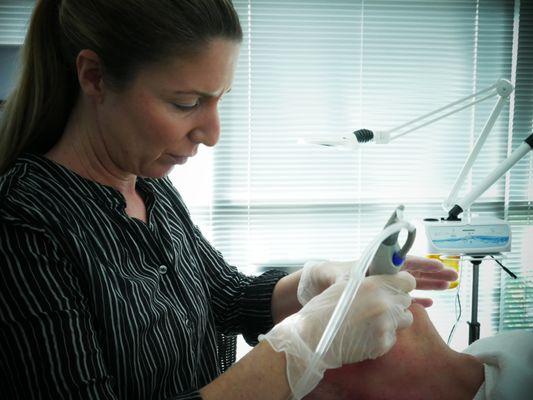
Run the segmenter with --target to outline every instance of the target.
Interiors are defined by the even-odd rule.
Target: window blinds
[[[499,328],[503,330],[531,328],[533,324],[533,156],[531,152],[525,157],[508,174],[506,184],[506,200],[505,215],[513,227],[513,251],[509,256],[508,265],[513,267],[514,271],[521,275],[521,279],[517,280],[510,279],[503,274],[501,282],[502,292],[500,307],[500,315]],[[527,136],[533,132],[533,82],[531,78],[533,74],[533,3],[522,0],[520,8],[519,30],[515,36],[516,67],[514,71],[516,90],[515,96],[511,105],[513,109],[513,124],[508,140],[508,152],[518,147]]]
[[[35,2],[28,0],[0,0],[0,46],[11,45],[19,45],[23,42],[25,35],[30,15]]]

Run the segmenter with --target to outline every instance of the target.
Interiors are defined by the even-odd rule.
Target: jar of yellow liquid
[[[460,256],[456,255],[431,254],[428,254],[427,257],[433,259],[437,259],[443,263],[446,267],[453,268],[459,275],[460,261]],[[449,290],[457,287],[459,283],[459,277],[457,280],[449,284]]]

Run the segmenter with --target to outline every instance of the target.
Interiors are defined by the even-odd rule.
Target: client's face
[[[397,332],[397,343],[387,354],[374,360],[369,360],[354,364],[346,365],[339,369],[327,371],[324,378],[317,388],[307,396],[305,400],[346,399],[399,399],[403,398],[412,399],[422,398],[433,390],[437,389],[438,383],[441,387],[442,381],[432,381],[431,377],[451,367],[456,367],[458,358],[464,355],[452,351],[443,341],[430,320],[424,308],[417,304],[412,304],[410,308],[414,317],[414,323],[408,328]],[[421,394],[420,385],[423,385],[425,394]]]

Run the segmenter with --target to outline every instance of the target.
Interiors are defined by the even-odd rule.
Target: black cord
[[[462,281],[462,269],[459,264],[460,275],[459,273],[459,283],[457,289],[455,303],[455,311],[457,314],[457,308],[459,311],[456,320],[450,332],[447,340],[447,344],[450,345],[451,340],[455,331],[457,325],[461,317],[462,313],[462,309],[460,297],[460,289]],[[496,259],[494,256],[490,255],[490,257],[500,265],[503,270],[509,274],[512,278],[517,279],[517,276]]]
[[[513,279],[517,279],[517,276],[511,271],[507,268],[501,263],[495,257],[491,255],[491,258],[498,263],[505,272],[510,275]]]

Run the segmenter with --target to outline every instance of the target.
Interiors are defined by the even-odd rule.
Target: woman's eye
[[[200,100],[199,100],[192,104],[174,103],[173,102],[174,107],[182,111],[190,111],[196,108],[200,105]]]

